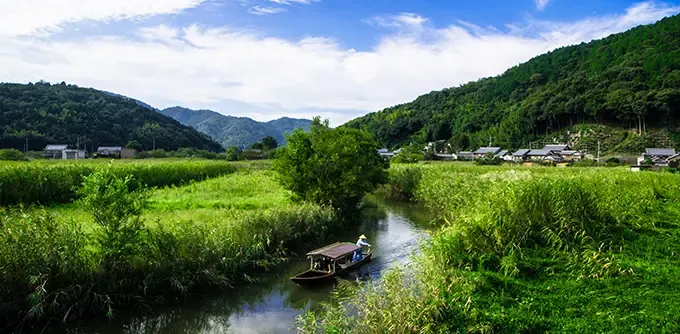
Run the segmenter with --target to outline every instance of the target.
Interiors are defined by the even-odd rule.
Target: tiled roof
[[[485,154],[490,153],[494,154],[500,151],[500,147],[480,147],[479,149],[472,153],[477,154]]]
[[[656,156],[671,156],[676,154],[675,150],[672,148],[648,148],[646,149],[646,153],[647,155]]]
[[[522,156],[527,155],[527,153],[531,150],[527,149],[520,149],[516,151],[511,155],[516,156]]]

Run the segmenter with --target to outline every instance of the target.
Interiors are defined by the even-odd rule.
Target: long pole
[[[598,140],[598,145],[597,160],[598,166],[600,163],[600,140]]]

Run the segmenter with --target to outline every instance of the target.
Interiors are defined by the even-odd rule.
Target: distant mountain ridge
[[[259,122],[247,117],[241,117],[227,116],[211,110],[194,110],[177,106],[158,111],[159,112],[176,120],[185,125],[190,126],[199,131],[206,134],[218,142],[224,147],[236,146],[240,148],[246,148],[259,141],[266,136],[271,136],[281,143],[285,142],[284,134],[289,133],[298,128],[308,130],[311,124],[311,120],[285,117],[279,119],[266,122]]]
[[[33,84],[0,83],[0,148],[10,148],[23,149],[27,142],[29,150],[41,150],[48,144],[82,145],[90,150],[99,146],[125,146],[131,141],[135,141],[145,150],[155,149],[175,150],[182,148],[193,148],[214,151],[222,151],[221,145],[200,132],[158,112],[152,107],[140,101],[114,93],[62,83],[52,84],[43,81]]]

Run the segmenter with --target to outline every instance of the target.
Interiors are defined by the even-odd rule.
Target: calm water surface
[[[144,333],[291,333],[296,316],[308,309],[318,307],[319,303],[328,300],[332,285],[316,288],[298,286],[290,281],[289,277],[308,268],[309,262],[303,255],[282,266],[262,279],[261,283],[238,287],[230,291],[199,295],[180,305],[154,309],[150,312],[127,313],[122,309],[114,320],[85,321],[69,325],[68,333],[127,333],[131,334]],[[418,252],[419,241],[427,237],[426,231],[430,226],[430,219],[422,208],[402,203],[387,202],[376,198],[369,198],[370,208],[363,209],[363,219],[359,226],[343,235],[337,235],[330,241],[319,241],[319,247],[334,241],[348,241],[355,242],[359,235],[366,234],[373,251],[373,261],[342,276],[346,279],[356,281],[379,278],[384,270],[400,263],[408,263],[411,255]]]

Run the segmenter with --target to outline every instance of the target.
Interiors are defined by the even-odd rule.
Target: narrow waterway
[[[153,310],[143,314],[139,312],[131,314],[121,310],[113,321],[85,321],[69,325],[68,333],[128,333],[132,334],[143,333],[289,333],[293,331],[297,315],[308,309],[314,309],[322,302],[328,300],[333,284],[316,288],[298,286],[290,281],[289,277],[308,268],[310,262],[303,256],[299,256],[265,277],[258,284],[246,285],[226,292],[200,295],[191,298],[187,303]],[[419,242],[428,235],[425,231],[430,227],[430,219],[422,208],[404,203],[386,201],[371,196],[362,214],[362,221],[355,229],[334,237],[335,241],[355,241],[359,235],[366,234],[374,254],[371,262],[353,271],[344,274],[342,278],[353,281],[361,281],[380,278],[382,271],[398,264],[410,261],[412,255],[418,252]],[[319,240],[319,247],[329,242]]]

